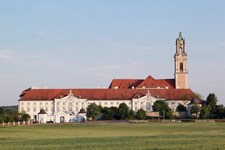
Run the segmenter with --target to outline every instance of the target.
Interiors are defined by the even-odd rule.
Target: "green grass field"
[[[105,149],[103,150],[112,149],[162,149],[193,149],[191,150],[200,149],[225,149],[225,123],[153,123],[133,124],[125,123],[117,124],[58,124],[40,125],[28,126],[6,127],[0,127],[0,149],[66,149]]]

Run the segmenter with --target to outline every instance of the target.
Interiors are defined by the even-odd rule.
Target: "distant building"
[[[23,91],[20,96],[19,103],[19,112],[25,111],[30,114],[31,118],[39,122],[45,123],[49,121],[52,121],[57,123],[62,122],[72,122],[84,120],[86,119],[85,112],[86,108],[92,103],[95,103],[104,107],[118,107],[122,103],[127,104],[129,108],[135,111],[141,108],[148,112],[153,112],[152,107],[155,101],[160,100],[165,100],[170,108],[175,111],[178,104],[181,104],[187,106],[195,95],[192,90],[188,88],[188,76],[187,59],[187,55],[185,47],[185,40],[180,33],[179,37],[176,40],[176,52],[174,56],[174,75],[175,75],[174,79],[155,79],[150,75],[143,79],[113,79],[110,85],[107,89],[48,89],[30,88]]]

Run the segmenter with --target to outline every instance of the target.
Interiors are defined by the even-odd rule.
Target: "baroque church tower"
[[[176,52],[174,56],[175,66],[175,88],[178,89],[188,89],[188,82],[187,75],[188,77],[187,62],[187,55],[185,47],[185,40],[182,36],[181,31],[179,35],[179,36],[176,40]]]

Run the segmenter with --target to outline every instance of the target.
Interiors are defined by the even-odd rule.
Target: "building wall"
[[[188,87],[187,82],[188,84],[187,74],[184,74],[180,73],[175,75],[176,83],[176,88],[179,89],[187,89]]]
[[[19,101],[19,112],[25,111],[26,112],[31,116],[31,119],[35,119],[35,115],[37,118],[37,114],[41,111],[40,110],[43,108],[46,112],[48,115],[52,115],[53,113],[53,101],[51,100],[40,100],[42,101],[38,100],[32,100],[28,101]]]
[[[34,101],[36,100],[24,101],[19,101],[19,111],[26,111],[31,117],[31,119],[35,119],[35,115],[37,119],[38,114],[42,108],[46,111],[47,115],[47,121],[51,120],[56,122],[60,122],[60,117],[64,116],[65,118],[65,122],[74,121],[76,117],[76,116],[82,108],[86,109],[91,103],[95,103],[96,105],[100,105],[103,107],[119,107],[120,103],[125,103],[129,108],[135,111],[136,111],[142,108],[143,109],[148,112],[149,112],[153,111],[152,106],[153,106],[155,101],[160,100],[164,100],[161,98],[156,98],[152,96],[151,96],[149,92],[147,95],[142,97],[130,100],[91,100],[83,99],[70,95],[67,96],[62,98],[51,100],[41,100]],[[187,101],[181,100],[180,101],[174,100],[168,100],[170,101],[166,101],[166,102],[170,108],[174,111],[175,111],[177,106],[180,104],[187,106],[187,104],[191,101]]]
[[[120,107],[118,106],[122,103],[125,103],[130,109],[132,105],[132,101],[130,100],[88,100],[87,102],[87,106],[91,104],[91,103],[95,103],[97,105],[101,105],[103,107]]]
[[[189,100],[184,101],[186,100],[169,100],[165,102],[167,103],[167,104],[171,109],[172,111],[176,111],[177,106],[180,104],[184,105],[186,108],[187,106],[190,102]]]

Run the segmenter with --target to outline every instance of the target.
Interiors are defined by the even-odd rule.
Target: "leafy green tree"
[[[173,119],[174,117],[173,112],[171,111],[166,111],[165,114],[165,118],[168,119]]]
[[[179,104],[176,109],[177,112],[187,111],[187,109],[184,105],[180,104]]]
[[[215,115],[214,113],[215,117],[215,118],[220,119],[222,119],[224,117],[224,113],[225,109],[223,106],[224,105],[216,105],[215,112],[214,110]]]
[[[133,110],[129,110],[128,117],[129,120],[131,120],[135,118],[135,112]]]
[[[5,109],[1,107],[0,108],[0,115],[6,114],[5,113]]]
[[[207,104],[210,108],[210,115],[212,119],[215,115],[215,111],[218,99],[217,101],[217,99],[216,95],[214,93],[210,93],[207,97],[206,102],[206,106]]]
[[[6,113],[5,112],[4,108],[0,107],[0,123],[4,122]]]
[[[4,119],[4,122],[13,122],[13,119],[11,115],[7,114]]]
[[[118,109],[117,107],[110,107],[113,118],[114,119],[118,118],[117,117],[117,113]]]
[[[114,113],[113,115],[113,110],[107,107],[105,107],[101,109],[101,115],[102,113],[101,119],[104,120],[113,120],[114,118],[113,119]]]
[[[0,123],[4,122],[4,118],[0,115]]]
[[[224,106],[223,118],[225,118],[225,108]]]
[[[13,109],[7,109],[6,111],[7,115],[10,115],[12,119],[12,120],[17,122],[19,119],[19,115],[20,115],[18,111],[19,110]]]
[[[95,118],[101,114],[99,107],[94,103],[92,103],[88,106],[87,111],[87,116],[88,118],[92,118],[93,120],[97,119]]]
[[[129,112],[129,108],[125,103],[121,103],[119,106],[119,108],[117,110],[117,117],[115,117],[119,120],[123,120],[128,119]]]
[[[25,113],[24,115],[23,113],[22,120],[24,121],[28,121],[31,117],[29,114]]]
[[[19,114],[17,109],[9,107],[0,107],[0,122],[9,122],[18,121],[19,119]]]
[[[146,111],[142,110],[144,109],[139,109],[136,114],[136,118],[140,120],[142,120],[146,118]]]
[[[207,105],[203,105],[202,107],[201,105],[200,112],[200,118],[205,119],[207,119],[210,115],[210,109]]]
[[[14,110],[12,114],[12,119],[16,122],[20,121],[19,120],[19,114],[18,110]]]
[[[153,107],[153,111],[155,112],[159,112],[160,116],[164,117],[162,118],[167,118],[166,113],[167,112],[171,111],[171,110],[167,104],[164,100],[157,100],[152,107]]]
[[[198,117],[198,115],[200,111],[200,106],[199,106],[196,104],[194,104],[191,108],[191,112],[193,115],[194,113],[197,119]]]

